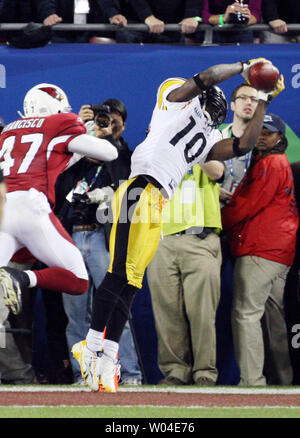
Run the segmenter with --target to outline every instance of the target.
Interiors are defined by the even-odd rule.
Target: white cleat
[[[117,360],[112,358],[104,353],[100,354],[100,365],[101,369],[100,382],[100,386],[101,390],[108,392],[117,392],[118,390],[120,374],[120,362]]]
[[[84,380],[88,386],[92,391],[99,391],[99,386],[100,364],[100,358],[97,354],[88,349],[86,343],[86,339],[73,345],[72,349],[72,353],[75,359],[79,362],[82,376]]]

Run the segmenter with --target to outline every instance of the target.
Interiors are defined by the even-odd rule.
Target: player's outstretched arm
[[[220,83],[238,74],[242,74],[244,78],[251,66],[260,61],[261,60],[265,60],[265,58],[259,58],[255,59],[252,59],[246,62],[242,62],[242,61],[230,64],[221,64],[215,65],[189,79],[180,87],[170,92],[167,99],[171,102],[185,102],[201,94],[203,90],[209,87]]]
[[[267,102],[260,100],[258,104],[254,115],[252,119],[248,124],[243,134],[240,138],[230,138],[221,140],[215,144],[207,156],[207,160],[226,160],[232,158],[236,156],[240,156],[244,155],[255,147],[258,138],[261,132],[263,124],[264,117],[267,110],[268,104]]]
[[[71,140],[68,146],[69,151],[75,153],[102,161],[110,161],[115,160],[118,156],[118,152],[116,147],[106,139],[97,138],[87,134],[82,134],[77,136]]]
[[[242,156],[254,148],[262,129],[264,117],[270,101],[285,89],[284,79],[283,75],[281,75],[275,88],[268,92],[259,91],[258,95],[259,101],[256,110],[252,119],[248,124],[243,134],[240,138],[232,138],[221,140],[215,144],[207,156],[206,160],[226,160],[238,156]]]

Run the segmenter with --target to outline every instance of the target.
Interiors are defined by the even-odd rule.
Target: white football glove
[[[275,88],[272,90],[268,92],[260,91],[258,91],[258,99],[263,100],[267,102],[269,102],[281,92],[285,89],[284,77],[281,73],[280,78],[279,78]]]
[[[85,122],[85,126],[87,131],[87,134],[90,135],[94,136],[95,134],[95,124],[93,120],[92,120]]]
[[[114,192],[114,190],[109,186],[102,188],[97,188],[87,193],[88,196],[91,202],[92,203],[96,203],[100,204],[103,202],[110,202],[113,196]]]
[[[241,74],[244,78],[246,81],[246,82],[250,84],[248,77],[250,68],[254,65],[262,61],[270,63],[272,62],[268,60],[265,58],[261,57],[259,58],[252,59],[250,60],[245,62],[241,61],[242,66],[242,70]]]

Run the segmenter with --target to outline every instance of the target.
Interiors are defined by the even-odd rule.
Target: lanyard
[[[250,157],[250,153],[248,152],[245,156],[245,164],[244,171],[245,173],[247,169],[249,164]],[[232,159],[229,159],[228,162],[230,174],[233,177],[234,176],[233,165]]]
[[[99,165],[97,169],[95,174],[91,181],[91,183],[89,185],[86,183],[86,187],[85,192],[88,192],[92,187],[95,183],[100,172],[102,168],[102,165]],[[86,178],[84,178],[81,180],[86,182],[86,180]]]

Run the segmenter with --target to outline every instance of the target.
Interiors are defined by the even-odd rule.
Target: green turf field
[[[193,408],[163,407],[159,408],[153,407],[125,407],[121,406],[107,407],[81,407],[60,406],[56,407],[0,407],[0,418],[86,418],[167,418],[300,418],[300,408],[247,408]]]

